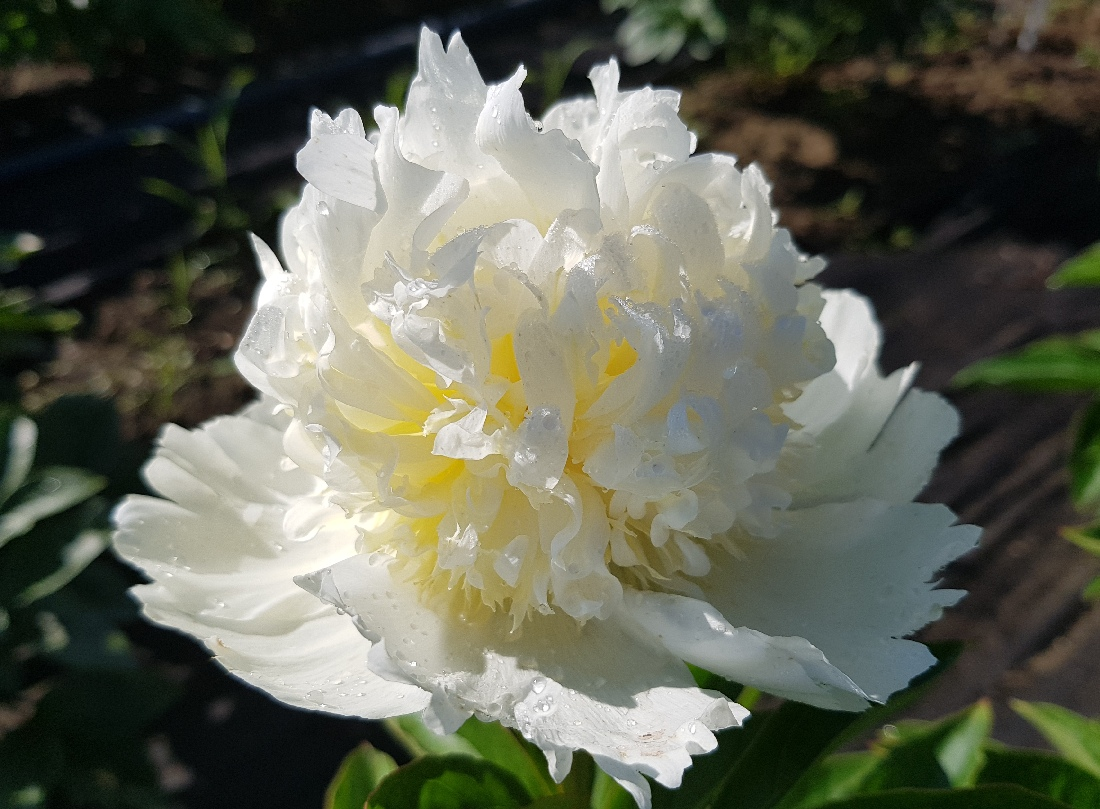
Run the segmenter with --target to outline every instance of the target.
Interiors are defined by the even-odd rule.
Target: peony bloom
[[[934,661],[925,647],[904,638],[962,595],[929,583],[939,568],[974,545],[977,533],[942,506],[912,503],[958,424],[953,409],[936,395],[910,389],[912,368],[883,378],[876,369],[879,333],[867,302],[850,292],[825,292],[809,281],[824,263],[800,255],[777,223],[762,173],[721,154],[692,155],[696,140],[677,116],[678,94],[667,90],[620,91],[614,61],[591,71],[596,96],[558,104],[538,123],[525,112],[519,89],[525,72],[487,87],[458,35],[447,46],[425,30],[405,112],[376,108],[379,131],[367,134],[357,114],[316,115],[297,164],[308,185],[282,224],[281,256],[255,242],[264,277],[253,319],[235,357],[240,371],[263,394],[257,405],[189,432],[169,425],[145,471],[149,484],[167,499],[131,497],[117,510],[116,548],[153,580],[135,591],[150,619],[200,637],[229,671],[290,704],[372,719],[420,711],[431,728],[450,732],[472,715],[514,727],[544,750],[556,779],[569,772],[573,750],[584,749],[645,806],[651,778],[675,787],[692,756],[715,747],[714,730],[740,723],[746,711],[717,693],[696,688],[685,661],[777,695],[828,708],[855,711],[886,698]]]

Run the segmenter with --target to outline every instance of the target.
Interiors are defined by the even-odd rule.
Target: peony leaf
[[[883,705],[874,707],[860,714],[824,710],[793,702],[786,703],[772,713],[756,713],[740,728],[718,733],[719,750],[696,761],[685,774],[680,790],[667,790],[655,785],[653,791],[653,809],[704,809],[736,806],[740,809],[764,809],[768,807],[792,808],[810,786],[803,786],[803,781],[815,782],[822,777],[816,766],[823,756],[881,726],[890,716],[914,703],[954,662],[961,650],[959,644],[942,644],[932,649],[938,660],[936,665]]]
[[[1085,589],[1082,594],[1083,598],[1090,600],[1095,600],[1100,599],[1100,577],[1096,578]]]
[[[1100,538],[1096,534],[1100,530],[1100,526],[1094,525],[1083,527],[1064,527],[1061,532],[1064,538],[1075,544],[1083,550],[1095,556],[1100,556]]]
[[[861,794],[903,788],[940,788],[973,786],[984,762],[984,746],[988,739],[993,720],[992,709],[987,701],[980,701],[973,706],[955,715],[934,723],[908,723],[893,731],[899,738],[893,740],[883,735],[886,751],[878,766],[868,773],[858,789]]]
[[[363,809],[370,794],[388,774],[395,770],[397,766],[392,757],[366,743],[362,743],[346,757],[326,791],[324,809]]]
[[[1046,703],[1031,703],[1014,699],[1010,704],[1013,710],[1039,731],[1053,747],[1071,762],[1100,778],[1100,722],[1088,719],[1062,707]]]
[[[7,445],[4,449],[3,476],[0,480],[0,503],[6,502],[25,482],[33,464],[36,451],[38,429],[34,422],[23,416],[13,418],[7,425]]]
[[[39,470],[13,497],[4,513],[0,515],[0,548],[11,540],[28,533],[39,521],[58,514],[86,500],[106,487],[106,479],[80,469],[65,467],[53,467]]]
[[[1058,269],[1047,281],[1047,287],[1054,289],[1069,287],[1092,286],[1100,285],[1100,244],[1094,244],[1083,252],[1063,263]]]
[[[1014,784],[1055,799],[1074,807],[1100,807],[1100,778],[1061,757],[1044,752],[1036,751],[988,749],[986,753],[987,761],[978,778],[978,784]]]
[[[879,760],[874,754],[866,752],[833,755],[819,762],[806,777],[801,780],[782,802],[783,809],[815,809],[825,804],[858,794],[861,786],[869,774],[878,764]]]
[[[15,607],[24,607],[56,592],[70,582],[101,554],[109,543],[109,534],[104,530],[86,530],[81,532],[61,550],[61,565],[49,575],[30,585],[17,596],[14,603]]]
[[[529,804],[532,799],[518,779],[506,770],[490,762],[459,755],[425,757],[397,769],[384,779],[369,797],[367,804],[368,809],[408,809],[413,806],[422,809],[518,809]]]
[[[464,755],[476,758],[480,756],[476,748],[460,735],[454,733],[442,736],[428,729],[416,714],[410,714],[385,720],[384,724],[389,732],[406,750],[413,757],[432,755],[438,756],[457,755]]]
[[[504,768],[517,777],[532,796],[546,796],[558,793],[559,789],[550,776],[544,756],[535,748],[498,722],[483,722],[475,718],[468,719],[456,733],[468,742],[486,759]]]
[[[954,377],[952,384],[957,387],[982,386],[1005,386],[1027,391],[1070,392],[1083,391],[1090,392],[1100,390],[1100,330],[1092,330],[1073,335],[1061,335],[1036,341],[1017,351],[979,361],[965,368]]]
[[[1084,512],[1091,512],[1100,507],[1100,402],[1093,402],[1086,410],[1078,426],[1069,463],[1071,478],[1071,491],[1076,508]]]
[[[0,605],[24,606],[39,597],[47,594],[52,578],[58,574],[60,567],[72,570],[89,560],[91,540],[81,540],[74,546],[74,540],[102,516],[103,504],[99,499],[83,502],[78,508],[67,508],[61,513],[53,514],[43,519],[22,537],[0,548]],[[43,589],[39,595],[35,591],[38,585]]]
[[[1014,785],[993,785],[974,788],[949,790],[921,789],[901,789],[857,796],[844,800],[823,805],[820,809],[1068,809],[1067,804]]]

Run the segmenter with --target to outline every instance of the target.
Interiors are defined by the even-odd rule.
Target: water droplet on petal
[[[545,678],[541,677],[537,677],[532,680],[532,690],[537,694],[541,694],[546,686],[546,682]]]
[[[695,734],[697,731],[697,724],[693,721],[689,726],[688,730],[690,734]]]
[[[317,206],[318,213],[322,216],[329,216],[331,212],[329,206],[324,201],[320,201]]]

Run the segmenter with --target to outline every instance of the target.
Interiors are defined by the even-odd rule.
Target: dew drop
[[[546,686],[546,682],[545,678],[541,677],[537,677],[532,680],[532,690],[537,694],[541,694],[544,690]]]
[[[697,731],[697,724],[693,721],[689,726],[688,730],[690,734],[694,735]]]
[[[637,725],[637,721],[633,719],[628,719],[626,724],[630,727],[634,727]]]
[[[322,216],[329,216],[331,212],[329,206],[324,201],[320,201],[317,206],[318,213]]]
[[[324,694],[321,690],[314,689],[306,693],[306,699],[312,702],[324,704],[320,702],[323,700]]]

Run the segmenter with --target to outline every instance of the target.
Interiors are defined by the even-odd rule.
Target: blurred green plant
[[[136,470],[142,453],[121,443],[117,412],[109,401],[89,396],[63,397],[33,416],[21,410],[16,376],[50,358],[53,338],[71,330],[80,320],[75,312],[53,310],[35,303],[29,293],[0,290],[0,720],[0,807],[102,807],[142,809],[164,805],[156,774],[145,750],[144,727],[172,701],[173,691],[159,676],[139,669],[120,624],[137,618],[136,608],[125,593],[130,583],[110,560],[101,556],[108,543],[110,507],[120,495],[137,487]]]
[[[706,59],[722,48],[730,64],[750,64],[781,76],[796,75],[818,61],[840,59],[889,47],[897,52],[930,41],[942,49],[980,5],[968,0],[734,0],[601,0],[604,11],[628,10],[617,35],[630,63],[639,64],[652,60],[669,61],[685,48],[695,59]]]
[[[976,362],[958,373],[952,381],[956,387],[1004,387],[1027,392],[1090,393],[1091,399],[1077,421],[1069,463],[1071,496],[1078,511],[1086,517],[1086,524],[1063,528],[1062,535],[1093,555],[1100,557],[1100,328],[1071,335],[1059,335],[1034,341],[1020,349]],[[1048,280],[1047,285],[1052,289],[1100,286],[1100,242],[1065,263]],[[1085,597],[1100,600],[1100,576],[1085,589]]]
[[[861,714],[827,711],[792,702],[754,713],[743,727],[719,732],[719,749],[695,761],[677,790],[653,785],[653,809],[1039,809],[1093,809],[1100,804],[1100,724],[1053,705],[1015,701],[1011,707],[1048,739],[1057,753],[1006,748],[992,740],[993,710],[986,700],[936,722],[907,720],[886,724],[891,717],[914,704],[950,666],[961,649],[956,644],[936,648],[939,665],[888,701]],[[413,716],[387,721],[392,736],[413,760],[400,768],[391,756],[364,743],[348,755],[329,788],[324,809],[385,809],[414,806],[424,809],[460,809],[489,806],[512,809],[631,809],[636,804],[623,788],[596,767],[586,753],[575,754],[571,772],[561,785],[551,779],[542,753],[516,733],[497,724],[470,719],[451,737],[436,737]],[[754,701],[757,693],[695,669],[699,685],[739,696],[743,704]],[[854,753],[847,750],[871,733],[871,741]]]
[[[5,0],[0,15],[0,66],[27,60],[42,61],[74,59],[87,63],[95,70],[102,71],[114,65],[119,57],[147,52],[156,54],[164,68],[177,67],[179,57],[195,55],[222,56],[250,51],[252,38],[224,15],[219,0],[27,0]]]
[[[255,76],[250,70],[238,69],[231,72],[218,98],[209,120],[197,127],[192,140],[164,128],[152,128],[139,133],[134,139],[134,145],[140,147],[170,146],[198,170],[195,192],[158,177],[145,177],[142,182],[144,191],[180,207],[189,217],[188,245],[168,258],[166,268],[169,280],[169,305],[174,325],[182,325],[191,319],[191,289],[204,272],[240,252],[243,235],[254,226],[253,218],[244,205],[240,193],[229,181],[227,142],[232,114],[241,92]]]

